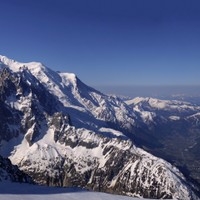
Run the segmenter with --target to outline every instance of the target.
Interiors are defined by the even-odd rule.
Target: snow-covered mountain
[[[69,73],[57,73],[46,67],[40,63],[33,62],[29,63],[20,63],[1,56],[1,67],[7,65],[12,72],[19,74],[23,74],[23,79],[27,79],[24,81],[28,88],[30,83],[36,89],[44,88],[60,102],[58,103],[63,105],[58,108],[58,110],[63,108],[68,111],[66,113],[76,115],[72,120],[73,124],[80,127],[84,127],[88,124],[91,129],[92,125],[96,130],[96,125],[102,123],[105,127],[105,122],[110,123],[109,126],[112,124],[117,124],[123,129],[130,129],[134,124],[134,114],[126,105],[126,104],[116,98],[107,96],[97,91],[81,82],[76,76],[75,74]],[[84,116],[84,122],[82,119]],[[90,123],[94,121],[96,123]]]
[[[194,194],[186,180],[179,170],[167,162],[152,155],[137,147],[129,138],[137,130],[140,125],[141,118],[140,114],[118,98],[107,96],[89,87],[80,81],[74,74],[54,72],[40,63],[20,63],[0,55],[0,154],[8,158],[24,172],[31,176],[36,183],[57,186],[75,186],[87,188],[98,191],[102,191],[132,196],[155,198],[198,199]]]
[[[196,183],[198,188],[200,188],[200,158],[199,154],[200,148],[200,108],[199,106],[189,102],[173,100],[163,100],[152,98],[146,98],[138,97],[133,99],[126,102],[133,110],[139,116],[140,116],[143,122],[143,131],[145,128],[145,138],[143,134],[141,137],[146,141],[142,143],[148,150],[148,151],[171,162],[181,169],[187,177],[189,179]],[[154,144],[152,145],[149,138],[153,137]]]
[[[173,110],[177,112],[183,113],[196,112],[197,109],[200,109],[200,107],[193,104],[185,101],[173,100],[163,100],[149,97],[143,98],[145,97],[137,97],[131,100],[126,101],[126,103],[130,105],[131,104],[137,105],[140,104],[140,105],[145,102],[152,108],[159,110],[173,111]]]
[[[134,111],[138,112],[141,115],[144,122],[153,121],[154,121],[155,117],[157,116],[161,116],[166,119],[177,120],[178,120],[187,116],[195,114],[200,111],[200,106],[197,106],[192,104],[188,102],[175,100],[163,100],[154,98],[150,98],[146,97],[147,98],[139,97],[133,98],[135,99],[125,101],[128,105],[132,107]]]

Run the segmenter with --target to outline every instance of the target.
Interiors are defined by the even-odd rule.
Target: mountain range
[[[11,178],[15,173],[4,169],[5,160],[10,158],[9,167],[17,167],[20,172],[27,175],[21,180],[30,180],[41,185],[69,187],[79,187],[93,190],[137,197],[152,198],[173,198],[183,200],[198,199],[199,170],[198,165],[200,159],[197,155],[199,148],[199,126],[200,108],[187,102],[175,101],[166,101],[149,98],[138,98],[125,102],[119,98],[106,95],[84,84],[75,74],[56,72],[37,62],[21,63],[0,55],[0,153],[1,157],[0,169]]]
[[[145,137],[142,135],[141,137],[143,148],[155,155],[161,157],[174,165],[179,168],[190,181],[196,184],[199,189],[200,187],[200,167],[199,169],[200,161],[199,153],[200,149],[200,139],[199,141],[200,133],[200,106],[188,102],[173,100],[162,100],[151,98],[143,98],[139,97],[125,102],[131,106],[133,110],[140,114],[143,120],[143,132],[145,132]],[[149,138],[153,138],[154,144],[152,142]]]

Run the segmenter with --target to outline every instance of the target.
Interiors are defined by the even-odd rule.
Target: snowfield
[[[96,192],[91,192],[89,191],[76,188],[67,188],[49,187],[41,186],[26,184],[22,183],[22,184],[18,183],[2,182],[0,182],[0,200],[36,200],[34,199],[41,200],[93,200],[138,200],[138,198],[134,198],[117,195],[113,195],[104,193]]]

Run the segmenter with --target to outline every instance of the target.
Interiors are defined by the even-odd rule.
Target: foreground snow
[[[47,187],[34,185],[26,184],[14,183],[4,182],[0,182],[0,199],[3,200],[31,200],[35,199],[40,200],[80,200],[129,200],[136,200],[139,198],[134,198],[116,195],[113,195],[104,193],[96,192],[92,192],[80,189],[74,188],[67,188]]]

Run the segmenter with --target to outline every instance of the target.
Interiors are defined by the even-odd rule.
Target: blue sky
[[[55,70],[76,73],[81,80],[92,86],[101,86],[162,85],[200,85],[200,0],[33,0],[0,0],[0,54],[23,62],[34,61],[38,61]]]

